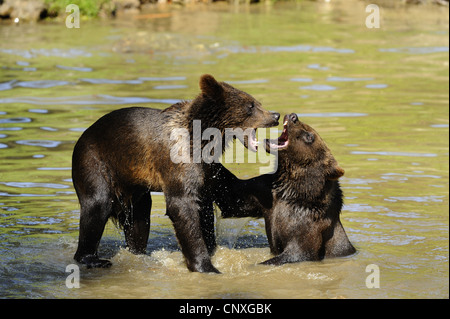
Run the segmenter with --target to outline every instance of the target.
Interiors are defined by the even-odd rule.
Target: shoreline
[[[161,18],[168,14],[167,11],[177,7],[190,6],[218,3],[229,5],[250,5],[267,2],[272,4],[281,1],[291,2],[314,1],[312,0],[95,0],[83,5],[80,4],[79,8],[82,19],[112,19],[126,17],[132,17],[135,19],[146,19]],[[66,9],[67,0],[0,0],[0,21],[15,23],[24,22],[37,22],[56,19],[67,16]],[[399,7],[411,5],[430,5],[449,6],[449,0],[398,0],[394,2],[386,0],[376,2],[380,5]],[[315,0],[318,1],[329,2],[334,0]],[[73,0],[74,4],[78,2]]]

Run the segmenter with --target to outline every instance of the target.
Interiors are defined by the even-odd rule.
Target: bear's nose
[[[297,114],[293,113],[292,112],[289,116],[289,119],[293,122],[295,123],[298,119],[298,118]]]
[[[278,121],[280,117],[280,113],[273,112],[272,114],[274,118],[275,121]]]

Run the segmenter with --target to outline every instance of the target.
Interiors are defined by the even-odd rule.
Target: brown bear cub
[[[262,263],[276,265],[304,261],[316,261],[328,257],[336,257],[350,255],[356,251],[348,239],[339,218],[343,202],[343,195],[338,180],[344,174],[344,170],[340,167],[324,142],[314,129],[299,120],[296,114],[285,115],[283,132],[279,138],[274,140],[265,140],[265,148],[267,152],[278,152],[278,164],[276,173],[263,175],[247,180],[238,179],[222,166],[218,176],[221,196],[216,202],[221,210],[223,217],[264,217],[267,236],[271,252],[276,256]]]
[[[203,75],[200,80],[201,93],[194,100],[177,103],[163,110],[139,107],[119,109],[102,117],[86,130],[75,145],[72,162],[72,179],[81,207],[79,240],[74,259],[90,267],[109,267],[111,262],[98,257],[97,250],[105,225],[109,218],[116,219],[124,230],[127,245],[132,252],[139,254],[145,253],[150,230],[151,191],[164,192],[166,203],[166,213],[173,223],[177,238],[189,270],[201,272],[219,272],[211,263],[210,257],[215,248],[213,197],[215,182],[212,177],[215,171],[220,170],[221,163],[194,159],[195,145],[204,146],[209,140],[193,134],[195,123],[201,123],[201,131],[214,127],[222,145],[226,145],[224,130],[238,128],[253,132],[243,140],[245,146],[256,145],[254,130],[259,127],[277,126],[280,115],[263,109],[260,103],[248,94],[222,82],[218,82],[210,75]],[[184,143],[188,150],[183,161],[172,161],[172,153],[180,139],[172,136],[177,129],[181,129],[189,135]]]

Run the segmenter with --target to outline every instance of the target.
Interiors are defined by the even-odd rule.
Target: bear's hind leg
[[[130,251],[135,254],[145,254],[147,246],[150,228],[150,214],[152,202],[150,194],[150,191],[149,191],[141,195],[133,197],[131,210],[128,213],[129,215],[126,221],[124,222],[123,227],[127,245]]]
[[[78,246],[74,259],[80,263],[85,264],[89,268],[106,268],[112,265],[109,260],[99,259],[97,255],[97,250],[107,221],[110,215],[111,207],[110,201],[107,200],[102,202],[92,200],[82,202],[80,217],[80,226]]]
[[[213,255],[215,251],[216,247],[216,241],[214,223],[214,212],[213,203],[210,201],[204,201],[201,203],[200,214],[200,222],[202,234],[205,244],[206,244],[209,255]]]

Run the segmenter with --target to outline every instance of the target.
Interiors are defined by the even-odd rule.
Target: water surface
[[[0,25],[0,296],[8,298],[448,298],[449,106],[448,9],[435,6],[384,8],[380,30],[366,28],[364,1],[306,2],[232,7],[220,5],[172,10],[166,18],[125,21],[81,21],[81,29],[66,29],[63,21],[47,22],[34,25]],[[65,284],[67,265],[72,264],[78,236],[79,206],[71,181],[71,152],[80,134],[100,116],[117,108],[134,105],[162,108],[197,95],[199,75],[209,73],[255,96],[266,108],[284,114],[294,112],[321,134],[346,173],[341,182],[345,195],[342,223],[358,252],[350,257],[272,267],[257,265],[270,257],[263,219],[216,220],[220,246],[212,261],[223,275],[190,273],[185,266],[170,222],[166,215],[163,194],[153,194],[152,227],[146,256],[134,256],[124,248],[123,235],[109,223],[100,246],[100,255],[113,259],[113,268],[105,270],[81,268],[80,289],[68,289]],[[380,270],[380,289],[366,287],[366,266],[376,264]],[[227,164],[237,176],[246,177],[258,175],[258,166],[248,164]]]

